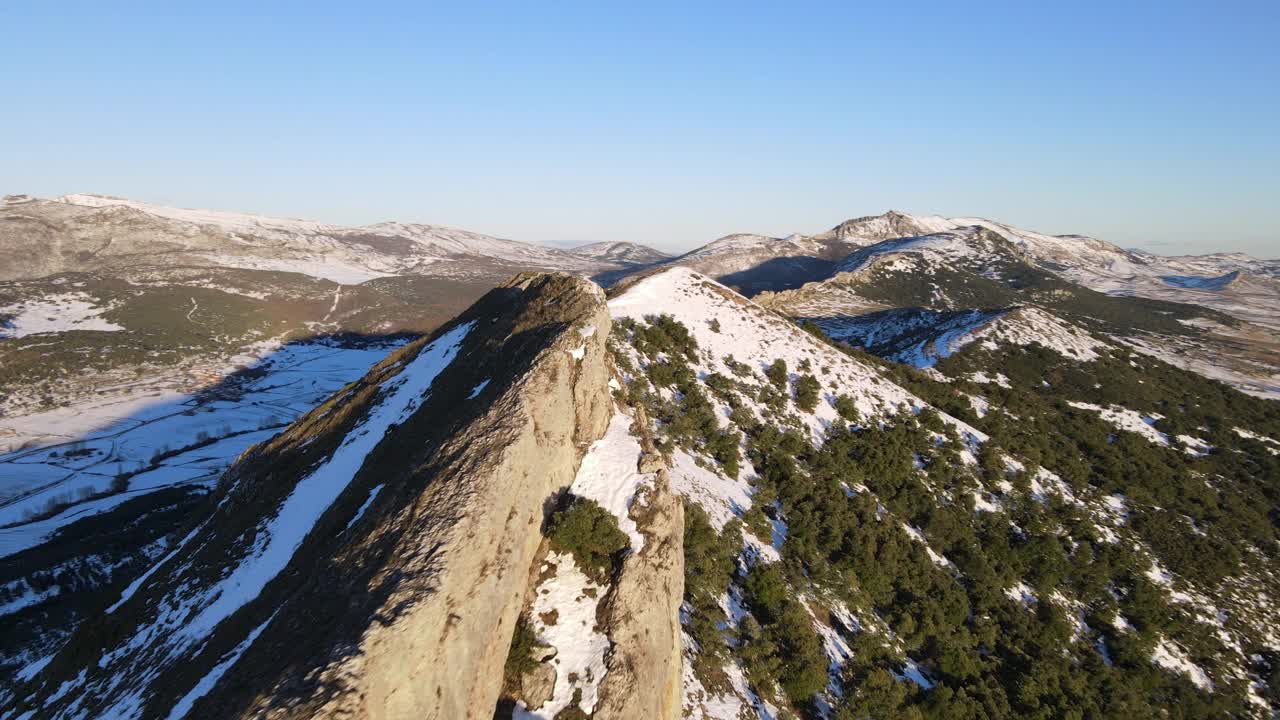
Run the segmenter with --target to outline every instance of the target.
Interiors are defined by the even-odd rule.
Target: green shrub
[[[784,575],[777,563],[757,563],[748,572],[743,585],[752,613],[765,625],[775,624],[782,619],[782,612],[792,593]]]
[[[817,379],[810,375],[805,374],[800,376],[797,380],[796,385],[796,402],[799,407],[805,411],[812,412],[817,406],[821,387]]]
[[[529,625],[526,618],[522,615],[518,619],[512,638],[508,656],[505,663],[505,676],[509,681],[518,682],[520,677],[534,670],[539,665],[533,657],[533,651],[539,647],[536,634]]]
[[[723,359],[726,366],[738,377],[748,377],[752,375],[752,369],[746,364],[736,360],[732,355],[726,355]]]
[[[772,696],[782,669],[782,663],[777,646],[757,621],[748,615],[739,626],[737,654],[744,668],[746,677],[758,693],[767,697]]]
[[[813,626],[813,620],[800,602],[794,599],[795,593],[777,564],[757,563],[748,573],[743,585],[750,608],[762,627],[758,628],[753,623],[744,623],[741,639],[741,656],[749,675],[761,690],[768,687],[762,676],[766,674],[777,680],[792,701],[803,702],[822,690],[827,682],[828,660],[821,641]]]
[[[719,625],[727,620],[720,604],[720,598],[728,589],[736,569],[736,559],[742,547],[740,523],[735,519],[718,532],[701,506],[685,500],[684,556],[685,562],[685,600],[690,608],[687,630],[700,649],[691,666],[704,686],[712,691],[729,689],[729,680],[722,669],[729,652],[729,646]]]
[[[674,358],[683,358],[691,361],[697,359],[697,344],[687,327],[668,314],[661,315],[646,317],[647,325],[643,326],[637,324],[633,326],[633,344],[640,353],[652,359],[663,352]]]
[[[770,382],[781,391],[786,391],[789,383],[789,376],[788,367],[785,361],[779,358],[766,368],[765,375]]]
[[[847,395],[841,394],[836,399],[835,404],[835,408],[838,414],[845,420],[851,423],[856,422],[860,419],[860,414],[854,401]]]
[[[727,431],[718,431],[712,434],[706,444],[707,451],[722,465],[725,474],[732,478],[737,478],[740,471],[739,463],[740,459],[740,454],[739,450],[742,439],[741,433],[731,430]]]
[[[557,512],[552,516],[547,534],[552,548],[558,552],[571,554],[579,567],[587,576],[599,583],[609,582],[615,561],[629,545],[629,537],[619,529],[616,517],[592,500],[574,495],[566,508]]]
[[[777,644],[784,662],[779,680],[789,698],[796,702],[803,702],[824,689],[828,680],[828,660],[822,642],[813,626],[811,617],[798,601],[789,600],[784,608],[781,621],[772,629],[777,638]]]
[[[733,381],[727,377],[719,373],[711,373],[703,380],[717,397],[727,401],[734,397],[734,388]]]

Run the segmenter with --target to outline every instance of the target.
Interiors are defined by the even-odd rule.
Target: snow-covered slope
[[[837,271],[852,273],[866,270],[880,263],[891,263],[896,259],[921,259],[928,265],[949,268],[963,267],[988,277],[999,277],[998,268],[1017,259],[1011,248],[996,235],[982,232],[980,228],[973,226],[922,235],[881,241],[854,252],[839,263]]]
[[[700,383],[731,383],[735,400],[728,402],[717,394],[712,402],[720,430],[744,445],[745,422],[762,422],[784,431],[796,431],[818,446],[830,432],[849,423],[836,407],[843,401],[865,422],[874,423],[926,410],[927,404],[884,377],[880,371],[842,352],[719,283],[684,267],[674,267],[618,287],[608,305],[621,331],[614,350],[626,358],[620,361],[626,386],[647,385],[645,377],[654,360],[637,346],[638,329],[660,317],[685,327],[698,352],[687,362]],[[671,450],[669,474],[673,488],[702,511],[718,531],[763,511],[775,512],[756,500],[760,469],[744,460],[741,473],[692,448],[680,445]],[[686,604],[685,667],[683,690],[683,717],[724,719],[777,717],[778,705],[747,679],[747,667],[731,659],[722,667],[727,685],[707,688],[690,668],[700,651],[689,632],[689,608]],[[779,551],[788,538],[787,524],[779,516],[766,531],[757,526],[741,527],[743,545],[739,562],[743,568],[780,561]],[[748,613],[737,589],[722,600],[729,609],[727,631],[741,631]],[[940,418],[963,442],[975,447],[987,437],[968,425],[944,414]],[[803,377],[813,379],[820,386],[813,408],[803,408],[799,394],[792,398],[791,385],[799,387]],[[766,377],[766,370],[780,362],[789,370],[779,397],[777,380]],[[840,635],[814,617],[817,632],[825,631],[833,649],[843,645]],[[662,387],[656,390],[664,399],[679,403],[679,394]],[[832,669],[838,673],[844,657],[838,649],[832,650]]]
[[[880,215],[851,219],[825,232],[809,236],[796,233],[782,238],[745,233],[727,235],[667,262],[693,269],[752,295],[758,292],[797,287],[804,283],[827,276],[834,270],[834,263],[860,247],[883,240],[944,230],[952,227],[945,219],[936,217],[916,217],[892,211]]]
[[[1024,346],[1036,343],[1073,359],[1090,360],[1098,357],[1097,350],[1107,346],[1083,330],[1067,323],[1040,309],[1030,307],[994,310],[934,311],[917,308],[904,308],[853,316],[818,318],[814,320],[830,337],[867,349],[880,356],[920,368],[929,367],[971,343],[981,341],[992,347],[1001,344]]]
[[[1079,236],[1049,236],[978,218],[958,218],[953,229],[877,242],[857,249],[839,263],[829,277],[790,290],[761,294],[759,300],[769,307],[797,318],[811,320],[849,340],[879,340],[865,346],[892,358],[923,362],[932,354],[918,355],[919,343],[906,341],[940,318],[930,313],[984,312],[1016,306],[1033,306],[1057,318],[1052,323],[1081,325],[1211,377],[1224,380],[1248,392],[1274,397],[1280,378],[1280,359],[1266,330],[1280,320],[1280,283],[1271,278],[1267,263],[1238,255],[1168,258],[1123,250],[1106,242]],[[1045,330],[1040,344],[1056,348],[1061,332]],[[908,313],[859,317],[891,308],[914,308]],[[909,315],[914,319],[896,330],[881,323],[903,321]],[[1028,341],[1036,334],[1019,333]]]
[[[878,372],[814,338],[791,322],[768,311],[709,278],[683,267],[675,267],[643,278],[627,286],[608,303],[615,319],[627,318],[635,320],[665,314],[687,326],[705,355],[696,365],[697,372],[735,376],[730,360],[744,364],[754,372],[760,372],[781,358],[794,373],[807,367],[827,390],[815,410],[804,419],[813,437],[820,437],[840,417],[833,406],[836,388],[852,396],[860,412],[870,417],[895,413],[904,408],[923,407],[923,403],[896,385],[882,378]]]
[[[406,340],[394,340],[346,345],[336,342],[303,342],[261,348],[261,355],[224,380],[219,392],[189,393],[157,393],[101,398],[96,402],[0,421],[0,429],[14,431],[13,445],[37,445],[0,454],[0,557],[16,554],[44,542],[63,526],[113,509],[120,504],[163,489],[209,489],[242,451],[269,437],[344,386],[362,376],[368,368]]]
[[[829,274],[833,258],[842,256],[855,246],[838,241],[823,244],[808,242],[798,235],[781,238],[752,234],[733,234],[721,238],[667,262],[671,264],[686,267],[752,294],[756,292],[797,286],[811,279]]]
[[[1007,238],[1039,265],[1081,285],[1108,294],[1136,296],[1205,306],[1263,326],[1280,329],[1280,261],[1259,260],[1239,253],[1195,256],[1162,256],[1147,252],[1126,250],[1106,241],[1079,235],[1047,235],[980,218],[955,218],[955,224],[984,227]]]
[[[1037,363],[1055,363],[1053,380],[1069,377],[1088,398],[1154,395],[1142,382],[1077,372],[1081,363],[1116,363],[1155,384],[1155,367],[1036,307],[943,313],[900,309],[860,319],[864,344],[899,345],[901,358],[924,367],[970,343],[988,345],[991,357],[1039,357],[1021,349],[1036,342],[1061,355],[1061,361],[1026,360],[1017,376],[941,376],[934,370],[927,397],[950,408],[970,404],[980,426],[1035,451],[1036,463],[997,449],[994,439],[930,407],[875,367],[826,344],[705,276],[678,267],[620,285],[611,300],[622,395],[649,407],[655,434],[670,446],[670,478],[690,504],[687,558],[720,551],[733,565],[699,564],[686,581],[717,595],[685,598],[684,717],[715,719],[774,718],[808,709],[821,716],[856,716],[863,703],[882,702],[886,717],[905,716],[904,707],[947,707],[983,668],[959,678],[939,633],[991,632],[986,641],[966,636],[967,655],[1013,674],[1008,696],[1013,715],[1033,709],[1022,693],[1034,675],[1059,662],[1095,679],[1104,675],[1233,698],[1242,716],[1267,717],[1272,710],[1243,636],[1273,647],[1277,614],[1251,602],[1253,581],[1271,587],[1275,574],[1250,561],[1219,595],[1209,590],[1213,579],[1174,576],[1160,564],[1167,540],[1152,522],[1167,509],[1142,505],[1144,475],[1075,467],[1081,449],[1162,463],[1177,469],[1213,456],[1223,432],[1207,443],[1208,427],[1176,437],[1155,427],[1160,414],[1071,398],[1040,378]],[[1007,552],[1062,543],[1062,566],[1039,554],[1008,577]],[[1073,562],[1112,576],[1108,584],[1061,583]],[[1178,476],[1179,487],[1196,487],[1228,465]],[[1112,553],[1131,557],[1136,579],[1103,564]],[[1128,620],[1148,611],[1180,620],[1139,628]],[[1101,472],[1133,493],[1132,500],[1092,475]],[[1014,650],[1024,633],[1054,641]],[[902,576],[890,589],[872,589],[887,574]],[[977,529],[970,541],[954,541],[961,526]],[[949,605],[953,620],[924,619]],[[805,386],[817,389],[811,408],[801,396]],[[1173,376],[1160,381],[1181,389],[1190,381]],[[812,668],[805,683],[796,682],[797,666]],[[815,664],[826,670],[826,685],[813,679]],[[1029,391],[1044,397],[1040,406],[1021,399]],[[1271,450],[1248,449],[1255,461]],[[1040,451],[1066,442],[1063,453]],[[793,431],[805,440],[779,440]],[[932,576],[931,591],[918,584]]]

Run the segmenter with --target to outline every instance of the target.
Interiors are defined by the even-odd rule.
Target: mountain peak
[[[617,241],[606,241],[569,248],[567,252],[576,256],[605,262],[609,262],[627,265],[647,265],[669,259],[670,255],[651,247],[637,243]]]

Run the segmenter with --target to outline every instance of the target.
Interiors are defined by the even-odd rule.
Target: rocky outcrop
[[[684,595],[683,508],[680,498],[672,491],[666,467],[653,467],[660,458],[647,436],[647,421],[642,410],[637,409],[633,432],[643,436],[645,451],[639,462],[639,472],[657,471],[657,479],[636,498],[630,513],[646,540],[641,551],[626,556],[614,587],[606,600],[605,623],[612,646],[593,717],[603,720],[661,720],[679,718],[681,710],[682,647],[679,614]]]
[[[395,622],[370,626],[355,652],[324,668],[321,675],[349,689],[318,709],[320,715],[377,718],[491,718],[514,626],[523,600],[523,582],[539,542],[545,502],[572,482],[583,448],[604,433],[610,415],[604,342],[611,324],[599,290],[582,280],[561,278],[573,291],[548,298],[544,313],[570,313],[572,320],[511,393],[499,399],[472,428],[453,437],[437,454],[454,459],[448,483],[420,498],[410,512],[418,527],[407,550],[411,554],[430,548],[427,564],[441,569],[424,598],[419,587],[409,586],[387,598],[378,614],[393,613],[402,603],[415,605]],[[524,291],[547,282],[543,276],[527,276],[512,285]],[[532,331],[545,320],[517,323],[514,332]]]
[[[604,432],[611,414],[606,351],[610,322],[602,291],[588,281],[564,275],[524,274],[495,290],[433,336],[408,346],[270,441],[250,451],[228,472],[211,515],[96,622],[87,623],[5,711],[33,716],[233,717],[491,718],[548,500],[572,482],[585,448]],[[316,500],[312,483],[342,457],[350,464],[333,498],[299,529],[295,499]],[[389,404],[424,366],[436,374],[401,409]],[[349,451],[361,442],[368,447],[354,460]]]

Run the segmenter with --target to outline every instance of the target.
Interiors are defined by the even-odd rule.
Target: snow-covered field
[[[100,317],[108,308],[99,305],[88,295],[79,291],[45,296],[40,299],[14,303],[6,306],[0,306],[0,317],[13,316],[7,321],[0,320],[0,339],[25,337],[31,335],[64,332],[74,330],[86,330],[110,332],[123,330],[124,328]]]
[[[358,349],[320,343],[287,344],[260,360],[256,367],[265,374],[241,385],[239,399],[203,399],[194,395],[166,392],[150,397],[125,396],[107,400],[91,399],[82,404],[32,416],[7,418],[0,425],[26,433],[18,438],[43,438],[43,446],[0,454],[0,534],[0,556],[12,554],[47,540],[61,527],[88,516],[107,511],[132,498],[162,488],[180,485],[212,485],[231,462],[248,448],[264,440],[350,382],[362,376],[398,342]],[[110,495],[116,476],[128,475],[128,490]]]

